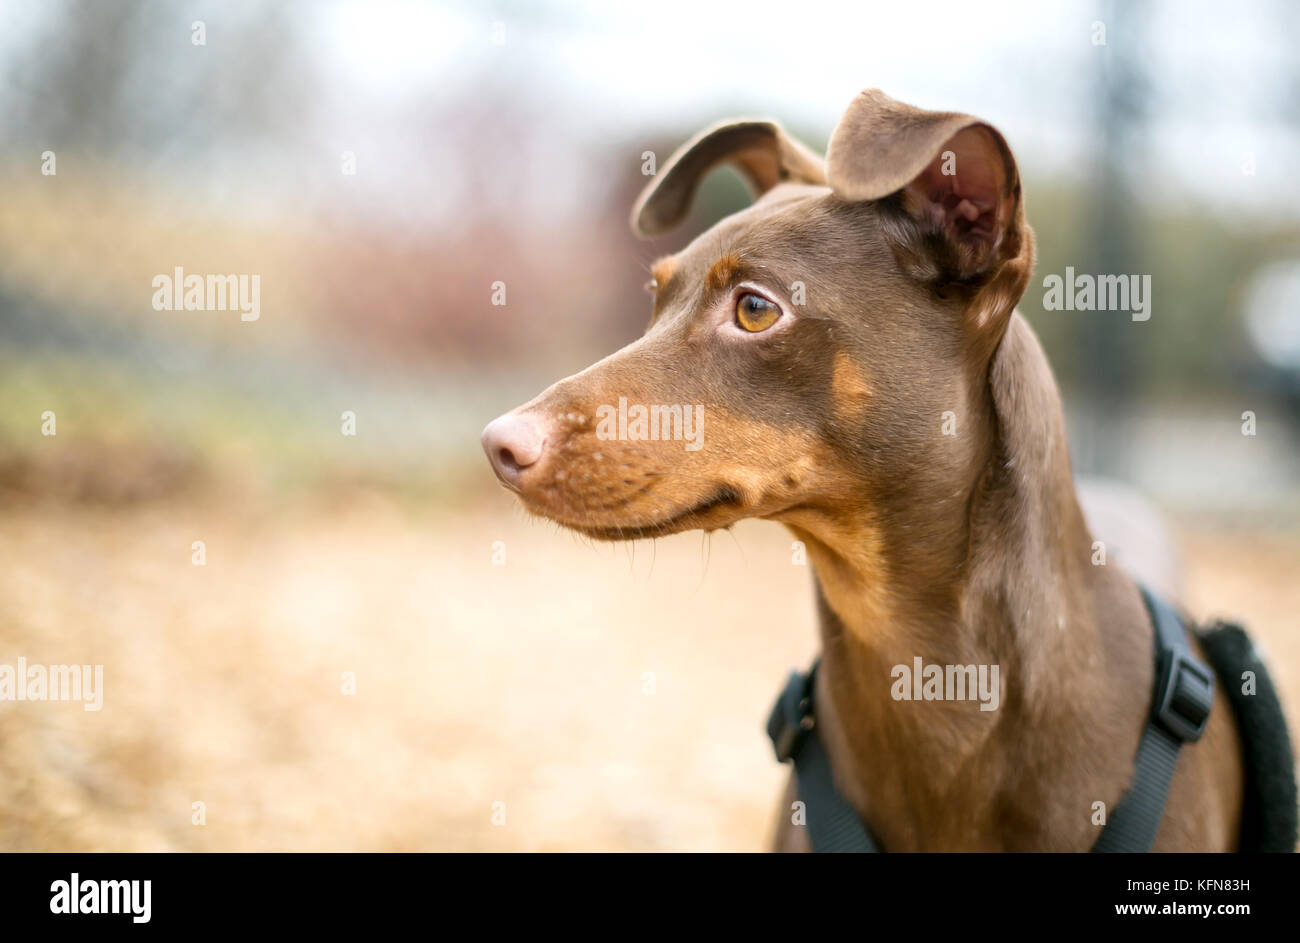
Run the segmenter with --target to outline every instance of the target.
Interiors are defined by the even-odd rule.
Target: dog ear
[[[1033,236],[1025,222],[1018,169],[1004,138],[994,127],[968,115],[926,111],[903,104],[874,89],[862,92],[852,103],[831,137],[826,161],[828,183],[838,196],[850,201],[886,200],[902,225],[891,228],[903,265],[915,276],[941,287],[963,284],[977,291],[981,320],[1004,320],[1027,286],[1033,259]]]
[[[634,232],[644,237],[657,235],[673,227],[685,216],[700,181],[707,172],[721,164],[730,164],[740,172],[757,197],[780,183],[790,181],[822,185],[826,182],[822,159],[804,145],[787,135],[777,122],[766,120],[732,120],[719,123],[701,132],[675,152],[667,163],[641,193],[632,210],[631,221]]]

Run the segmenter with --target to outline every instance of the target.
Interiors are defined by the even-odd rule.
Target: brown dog
[[[683,218],[701,176],[722,162],[735,166],[760,195],[754,206],[723,220],[680,252],[655,264],[653,317],[644,337],[489,424],[482,440],[499,478],[534,512],[595,538],[627,539],[726,527],[748,516],[781,521],[806,545],[816,573],[823,653],[816,697],[818,721],[838,785],[886,850],[1089,850],[1097,839],[1094,802],[1113,810],[1130,781],[1153,686],[1153,629],[1134,582],[1117,566],[1094,565],[1093,540],[1075,497],[1059,396],[1043,351],[1015,306],[1027,287],[1035,254],[1016,165],[999,131],[967,115],[921,111],[872,90],[854,100],[832,136],[825,162],[769,121],[741,121],[716,125],[682,148],[646,189],[632,216],[641,234],[658,234]],[[1232,850],[1237,846],[1243,775],[1230,708],[1219,692],[1203,739],[1182,750],[1155,850]],[[984,712],[968,701],[894,699],[891,670],[920,658],[927,664],[1000,666],[999,709]],[[788,827],[777,839],[780,848],[803,847],[803,829]]]

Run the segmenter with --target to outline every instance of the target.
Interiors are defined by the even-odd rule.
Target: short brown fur
[[[769,121],[717,125],[678,152],[638,201],[633,220],[645,232],[659,232],[681,219],[700,176],[719,163],[734,162],[760,197],[753,206],[720,222],[654,271],[661,287],[646,335],[507,415],[546,444],[526,467],[497,469],[530,510],[597,538],[621,539],[724,527],[749,516],[781,521],[805,544],[814,567],[823,654],[816,695],[819,723],[839,785],[887,851],[1087,851],[1095,841],[1094,802],[1113,809],[1129,784],[1153,681],[1153,633],[1134,582],[1120,567],[1092,565],[1093,539],[1075,493],[1059,396],[1045,355],[1015,306],[1028,284],[1035,251],[1013,156],[998,131],[970,116],[918,110],[870,90],[853,102],[832,138],[825,164]],[[1230,851],[1237,846],[1242,790],[1239,746],[1230,708],[1219,693],[1205,737],[1182,751],[1155,849]],[[918,657],[928,664],[998,664],[1004,685],[1000,709],[986,713],[960,701],[896,701],[890,695],[891,667]],[[691,452],[676,441],[604,441],[595,432],[596,412],[623,397],[631,403],[701,403],[704,447]],[[745,337],[731,322],[742,287],[733,283],[741,258],[757,287],[784,311],[771,330]],[[806,849],[804,832],[788,823],[793,783],[780,810],[777,848]],[[957,155],[956,176],[938,173],[935,162],[946,149]]]

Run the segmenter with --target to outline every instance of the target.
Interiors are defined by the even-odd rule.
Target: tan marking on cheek
[[[608,526],[641,526],[671,517],[713,496],[718,488],[729,487],[737,491],[739,506],[710,519],[715,526],[750,516],[784,520],[788,509],[804,505],[810,497],[840,501],[843,495],[860,496],[857,480],[843,470],[815,433],[801,429],[783,428],[704,404],[699,451],[686,451],[687,441],[600,439],[593,404],[615,398],[590,389],[581,404],[571,399],[551,414],[555,439],[544,478],[524,498],[530,510],[571,525]],[[638,391],[630,400],[654,400]]]
[[[699,456],[698,463],[691,470],[694,475],[729,485],[740,492],[742,504],[751,515],[758,516],[774,512],[815,487],[823,466],[820,443],[816,436],[808,432],[785,429],[705,406],[707,418],[702,450],[694,455]]]
[[[722,290],[730,284],[739,271],[741,264],[740,258],[734,254],[728,253],[719,258],[711,267],[707,274],[707,282],[710,288],[717,290]]]
[[[872,396],[872,391],[866,376],[848,353],[841,351],[835,357],[832,376],[832,397],[836,414],[839,418],[851,420],[859,417],[869,404]]]

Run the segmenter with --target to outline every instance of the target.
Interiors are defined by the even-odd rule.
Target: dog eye
[[[775,304],[756,294],[746,293],[739,298],[736,309],[736,323],[745,331],[755,333],[765,331],[773,325],[781,315],[781,309]]]

